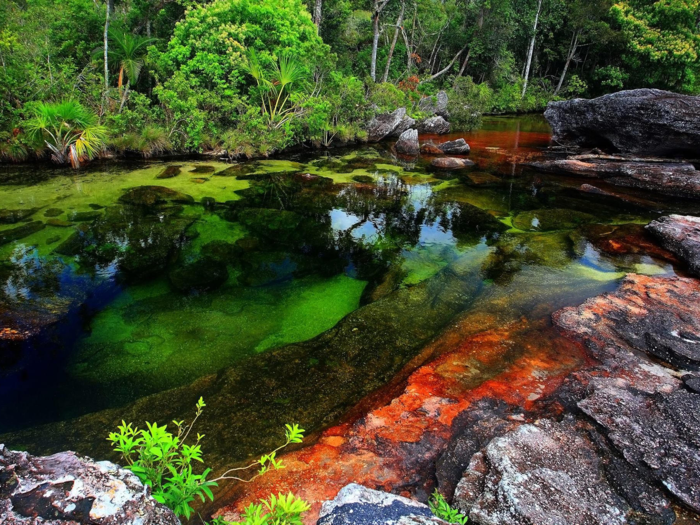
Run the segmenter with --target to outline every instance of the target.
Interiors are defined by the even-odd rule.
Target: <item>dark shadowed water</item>
[[[625,273],[673,274],[672,264],[644,253],[619,253],[601,246],[617,236],[643,236],[642,225],[665,211],[700,212],[694,204],[634,193],[634,205],[581,192],[581,181],[538,175],[522,167],[523,162],[540,156],[549,143],[549,128],[541,117],[488,118],[482,131],[445,137],[424,137],[438,141],[464,136],[471,145],[475,168],[452,172],[433,171],[426,160],[397,159],[385,144],[295,155],[282,159],[232,164],[215,161],[108,163],[77,172],[37,167],[0,167],[0,426],[0,441],[39,452],[70,448],[93,454],[105,453],[105,435],[120,418],[167,420],[187,416],[199,394],[211,401],[204,424],[217,465],[237,460],[267,445],[265,438],[286,421],[299,421],[311,431],[333,423],[364,396],[385,384],[457,315],[493,300],[505,320],[544,315],[615,287]]]

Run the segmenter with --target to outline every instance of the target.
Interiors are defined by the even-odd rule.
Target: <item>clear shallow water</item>
[[[0,209],[11,210],[0,229],[0,317],[4,328],[39,334],[22,345],[5,339],[0,347],[0,434],[0,441],[41,451],[69,448],[99,455],[112,421],[123,417],[164,421],[188,415],[194,398],[204,395],[212,409],[203,423],[207,435],[217,436],[210,446],[216,465],[238,460],[266,445],[264,438],[284,422],[297,421],[311,431],[333,422],[361,398],[387,382],[458,314],[484,310],[501,323],[524,317],[542,318],[559,308],[613,288],[626,272],[662,274],[675,272],[669,262],[644,253],[610,253],[600,241],[620,233],[641,236],[640,225],[666,211],[693,211],[694,203],[654,200],[646,207],[625,205],[577,191],[582,182],[547,177],[525,170],[520,163],[540,155],[549,142],[548,127],[541,118],[488,119],[480,132],[433,139],[467,137],[477,168],[455,172],[434,172],[426,162],[396,158],[384,144],[233,165],[210,160],[96,165],[80,173],[32,167],[0,167]],[[180,166],[175,177],[159,178],[169,166]],[[50,424],[83,415],[79,422]]]

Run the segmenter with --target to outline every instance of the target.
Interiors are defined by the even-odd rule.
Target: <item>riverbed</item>
[[[119,421],[166,421],[189,418],[200,395],[208,404],[200,423],[207,462],[217,470],[263,452],[281,440],[283,423],[299,423],[315,439],[322,430],[357,418],[393,396],[414,369],[453,349],[476,332],[507,327],[499,335],[514,347],[468,364],[474,370],[462,387],[467,394],[524,357],[540,365],[522,369],[520,377],[548,372],[561,378],[586,360],[551,329],[551,313],[617,287],[626,274],[673,275],[680,270],[661,251],[617,249],[627,238],[645,239],[643,225],[665,213],[700,213],[698,204],[617,188],[624,200],[582,191],[581,181],[541,175],[522,165],[543,156],[551,140],[548,125],[541,117],[486,118],[480,131],[420,139],[439,142],[463,136],[471,146],[476,167],[455,171],[434,170],[428,158],[410,159],[394,155],[388,143],[295,154],[281,158],[235,163],[199,159],[97,163],[79,172],[32,166],[0,166],[0,401],[0,442],[39,454],[68,449],[113,460],[105,436]],[[508,396],[508,382],[499,395]]]

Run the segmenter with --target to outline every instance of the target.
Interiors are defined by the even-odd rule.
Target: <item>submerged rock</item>
[[[39,210],[39,208],[28,208],[26,209],[0,209],[0,224],[14,224],[28,218]]]
[[[118,200],[120,203],[139,206],[153,206],[170,203],[190,204],[194,203],[194,199],[190,196],[172,189],[160,186],[140,186],[126,191]]]
[[[61,215],[65,212],[61,209],[57,208],[49,208],[44,212],[44,216],[47,217],[56,217]]]
[[[395,146],[398,153],[407,155],[416,156],[420,153],[420,146],[418,140],[418,131],[414,129],[409,129],[401,134]]]
[[[189,173],[201,174],[212,173],[217,169],[213,166],[205,165],[199,165],[190,170]]]
[[[447,525],[447,522],[435,517],[427,505],[399,496],[367,488],[357,484],[353,483],[344,487],[333,500],[324,503],[322,507],[317,525],[417,525],[424,524]]]
[[[220,262],[230,263],[238,259],[238,258],[244,251],[238,244],[234,244],[223,240],[216,240],[203,245],[201,251],[202,255]],[[246,240],[240,238],[238,242]]]
[[[65,220],[52,218],[47,220],[46,224],[50,226],[62,228],[72,227],[76,225],[72,222]]]
[[[86,222],[95,220],[103,215],[99,211],[81,212],[74,211],[67,214],[67,220],[73,222]]]
[[[95,462],[88,458],[82,458],[71,452],[64,452],[45,457],[32,456],[25,452],[13,452],[0,445],[0,522],[10,525],[67,524],[88,523],[96,525],[179,525],[179,521],[170,509],[155,501],[151,495],[149,487],[143,485],[133,473],[110,462]]]
[[[611,94],[590,100],[579,99],[549,103],[545,115],[553,130],[553,142],[558,144],[600,148],[615,151],[667,156],[683,155],[690,158],[700,158],[700,97],[684,95],[653,89],[639,89]]]
[[[431,161],[431,166],[439,169],[448,170],[464,169],[465,168],[474,166],[475,164],[472,160],[458,158],[448,157],[443,158],[436,158]]]
[[[583,256],[589,243],[598,250],[608,255],[632,255],[647,256],[677,264],[678,259],[670,252],[658,246],[651,234],[646,231],[643,225],[631,223],[629,224],[590,224],[583,226],[570,234],[576,252],[579,256]]]
[[[426,119],[418,124],[418,130],[420,133],[431,134],[435,134],[440,135],[449,133],[450,129],[450,124],[441,116],[429,117],[431,118]]]
[[[470,147],[462,137],[453,141],[449,141],[439,144],[438,147],[442,152],[446,154],[465,155],[470,152]]]
[[[436,145],[432,143],[425,143],[420,146],[420,153],[424,155],[443,155],[443,151]]]
[[[204,257],[194,262],[173,268],[168,275],[170,281],[174,288],[181,292],[187,293],[194,291],[208,291],[218,288],[224,284],[228,278],[228,272],[225,264],[213,258]]]
[[[34,221],[10,229],[0,230],[0,246],[25,238],[45,228],[46,225],[40,221]]]
[[[662,246],[676,255],[686,262],[691,272],[697,276],[700,276],[700,218],[691,216],[670,215],[651,222],[647,227],[648,231],[658,238]]]
[[[173,178],[180,174],[182,166],[178,165],[173,165],[165,168],[161,173],[157,175],[156,179],[166,179]]]
[[[603,179],[612,185],[658,191],[667,195],[694,198],[700,197],[700,173],[691,163],[647,161],[638,160],[628,161],[622,158],[603,158],[595,156],[584,155],[565,159],[527,163],[527,165],[543,172],[592,178]]]
[[[528,231],[551,231],[568,229],[572,229],[584,224],[597,221],[596,217],[590,214],[567,209],[542,209],[519,213],[513,220],[513,226],[521,230]]]

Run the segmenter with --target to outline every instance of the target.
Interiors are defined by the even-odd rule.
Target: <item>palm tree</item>
[[[281,56],[278,61],[273,64],[272,68],[267,69],[261,65],[259,58],[255,50],[251,49],[243,66],[244,70],[254,78],[261,94],[262,111],[268,117],[269,125],[275,128],[280,128],[289,120],[297,109],[294,104],[287,106],[288,102],[292,93],[291,88],[293,84],[298,84],[306,78],[307,72],[300,62],[294,57],[286,54]]]
[[[94,158],[103,150],[107,136],[107,128],[99,124],[97,116],[78,102],[71,100],[67,100],[59,103],[40,103],[34,108],[32,117],[24,122],[24,127],[33,138],[43,140],[46,145],[52,153],[51,157],[53,161],[62,164],[70,163],[73,168],[79,168],[81,162]]]
[[[128,97],[130,86],[135,85],[138,81],[140,74],[145,62],[145,56],[148,46],[156,42],[156,39],[145,37],[124,32],[119,32],[111,30],[109,33],[109,39],[111,43],[108,53],[110,63],[119,67],[118,88],[122,95],[119,110],[120,113]],[[98,55],[101,51],[96,49],[95,54]],[[124,85],[124,78],[126,75],[126,85]]]

